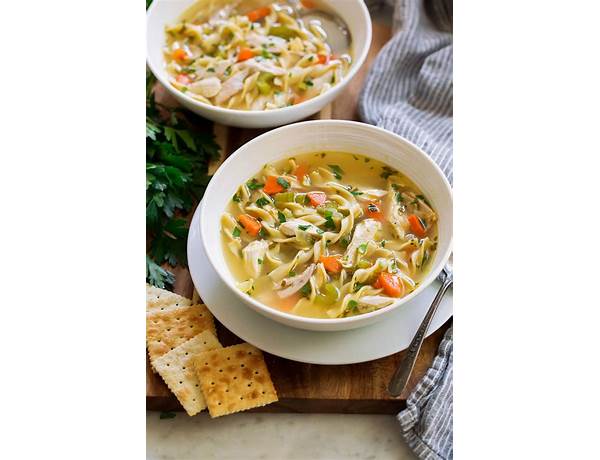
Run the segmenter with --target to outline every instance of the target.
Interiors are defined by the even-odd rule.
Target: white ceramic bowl
[[[298,123],[272,130],[243,145],[222,164],[207,187],[200,210],[200,225],[202,242],[210,262],[227,287],[251,308],[269,318],[287,325],[303,329],[323,331],[346,330],[364,326],[382,320],[393,311],[421,293],[440,273],[451,252],[452,234],[452,194],[449,184],[440,169],[427,155],[414,145],[401,137],[380,128],[357,122],[337,120],[319,120]],[[228,267],[222,250],[220,224],[221,216],[238,187],[261,169],[264,164],[296,155],[324,150],[339,151],[364,155],[380,161],[410,177],[427,197],[438,214],[438,248],[429,273],[416,290],[385,308],[358,316],[335,319],[306,318],[283,312],[263,304],[237,289],[235,280]],[[206,262],[194,260],[200,255],[188,252],[189,265]]]
[[[147,63],[153,73],[164,87],[185,107],[202,116],[225,125],[255,128],[263,128],[279,126],[303,119],[319,111],[340,94],[365,61],[371,42],[371,21],[367,8],[362,0],[321,0],[345,21],[352,36],[352,50],[353,62],[347,74],[342,81],[323,94],[296,105],[278,109],[259,111],[233,110],[209,105],[196,100],[175,89],[168,81],[163,50],[165,43],[165,25],[174,23],[180,16],[195,0],[155,0],[147,12]]]

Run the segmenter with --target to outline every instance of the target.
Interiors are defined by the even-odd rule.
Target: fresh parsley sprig
[[[210,161],[219,157],[219,149],[206,121],[180,109],[163,106],[155,101],[154,90],[156,81],[152,74],[148,71],[146,81],[146,223],[149,240],[146,264],[146,281],[162,289],[174,283],[174,275],[160,265],[166,263],[172,266],[187,264],[186,247],[188,228],[186,216],[201,198],[209,181],[208,168]]]

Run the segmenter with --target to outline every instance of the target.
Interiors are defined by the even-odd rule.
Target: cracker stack
[[[262,406],[278,400],[276,392],[272,382],[261,351],[247,343],[223,348],[217,339],[213,316],[204,304],[193,304],[191,300],[170,292],[147,285],[147,347],[152,366],[161,376],[169,388],[176,396],[186,411],[191,417],[207,407],[212,418]]]

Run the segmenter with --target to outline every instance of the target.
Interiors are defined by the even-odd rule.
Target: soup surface
[[[320,20],[318,2],[285,1],[276,3],[248,1],[214,2],[199,2],[185,13],[177,24],[166,27],[167,44],[164,51],[171,83],[175,88],[204,103],[226,108],[246,110],[262,110],[279,108],[293,105],[318,96],[340,82],[349,69],[351,62],[348,45],[334,54]],[[303,16],[309,9],[310,15]]]
[[[378,161],[362,156],[339,152],[316,152],[265,165],[261,171],[238,188],[221,219],[223,249],[229,267],[241,290],[261,302],[274,308],[297,315],[320,318],[336,318],[366,313],[389,305],[414,290],[427,272],[437,247],[437,215],[427,200],[407,177]]]

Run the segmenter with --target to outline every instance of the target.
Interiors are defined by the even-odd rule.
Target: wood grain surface
[[[387,394],[386,387],[395,369],[404,356],[404,352],[370,362],[350,365],[330,366],[299,363],[265,353],[265,358],[280,399],[278,403],[252,410],[255,412],[298,412],[381,413],[393,414],[405,407],[406,396],[423,376],[431,364],[443,335],[451,323],[451,319],[425,341],[407,389],[399,398],[392,398]],[[390,28],[380,24],[373,24],[373,40],[367,61],[340,97],[312,118],[358,120],[357,105],[359,93],[367,73],[377,53],[390,37]],[[183,409],[159,376],[152,371],[147,358],[146,409],[167,411]],[[247,141],[266,131],[255,129],[241,129],[215,125],[216,140],[222,148],[222,160]],[[174,292],[191,298],[195,290],[188,269],[178,267],[173,270],[176,276]],[[225,346],[241,342],[241,340],[217,322],[218,340]],[[213,172],[218,166],[218,162],[210,166]]]

